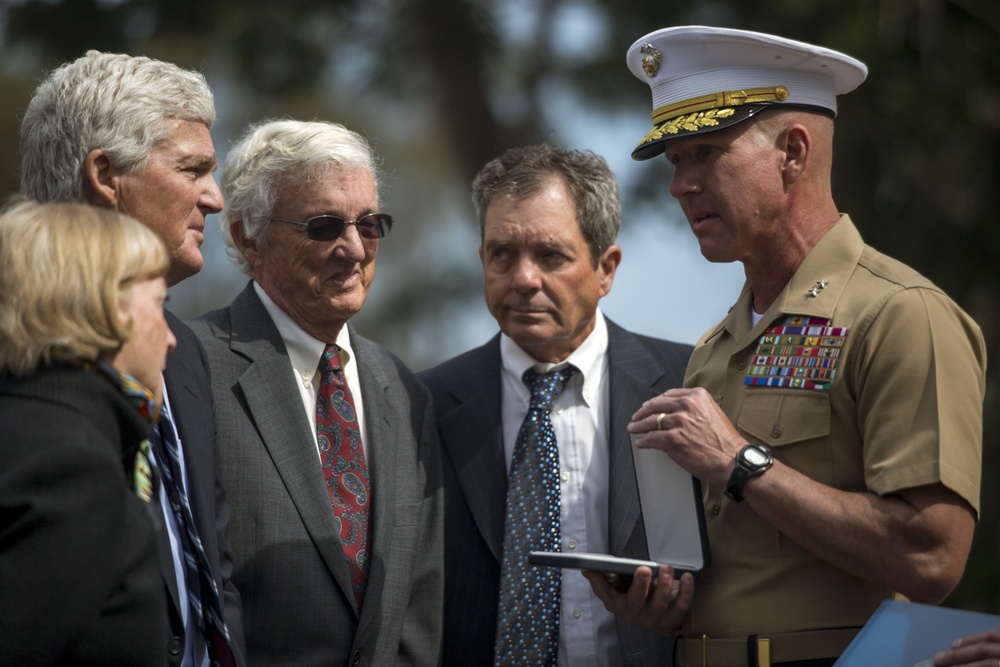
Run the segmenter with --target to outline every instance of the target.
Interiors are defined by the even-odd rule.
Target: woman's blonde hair
[[[165,276],[169,266],[169,255],[159,236],[137,221],[114,211],[81,204],[58,203],[42,204],[28,201],[17,204],[0,216],[0,374],[28,375],[41,364],[55,361],[94,362],[103,353],[116,350],[130,337],[130,324],[121,322],[117,311],[126,290],[136,280]]]

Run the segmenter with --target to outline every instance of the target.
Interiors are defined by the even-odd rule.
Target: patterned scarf
[[[134,377],[102,361],[96,361],[93,368],[107,379],[125,395],[149,424],[154,425],[159,419],[160,407],[152,393]],[[131,472],[132,489],[139,498],[147,502],[151,500],[153,493],[152,470],[150,460],[150,441],[145,439],[133,448],[129,448],[124,454],[124,463],[127,476]]]

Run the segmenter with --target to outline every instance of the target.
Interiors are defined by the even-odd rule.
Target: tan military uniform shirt
[[[844,215],[809,254],[785,289],[756,326],[750,329],[751,294],[747,286],[728,316],[699,342],[689,363],[685,385],[706,387],[747,441],[769,445],[775,458],[820,482],[842,490],[869,491],[883,496],[903,489],[940,482],[966,499],[979,512],[985,348],[979,327],[938,288],[910,268],[866,246],[848,217]],[[772,527],[745,504],[728,500],[721,487],[705,487],[705,507],[712,561],[696,584],[695,600],[683,631],[725,637],[861,626],[891,591],[834,568]],[[800,333],[801,321],[811,327]]]

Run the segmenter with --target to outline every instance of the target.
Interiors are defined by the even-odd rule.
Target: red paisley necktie
[[[359,609],[363,601],[368,576],[371,534],[369,478],[354,401],[341,366],[338,346],[328,343],[320,361],[321,382],[316,405],[316,427],[322,465],[335,518],[350,573],[355,598]]]

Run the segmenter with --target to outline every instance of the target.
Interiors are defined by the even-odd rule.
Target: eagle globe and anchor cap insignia
[[[642,46],[640,51],[644,56],[641,61],[643,70],[648,78],[654,78],[658,72],[662,57],[661,52],[651,44],[647,43]]]

